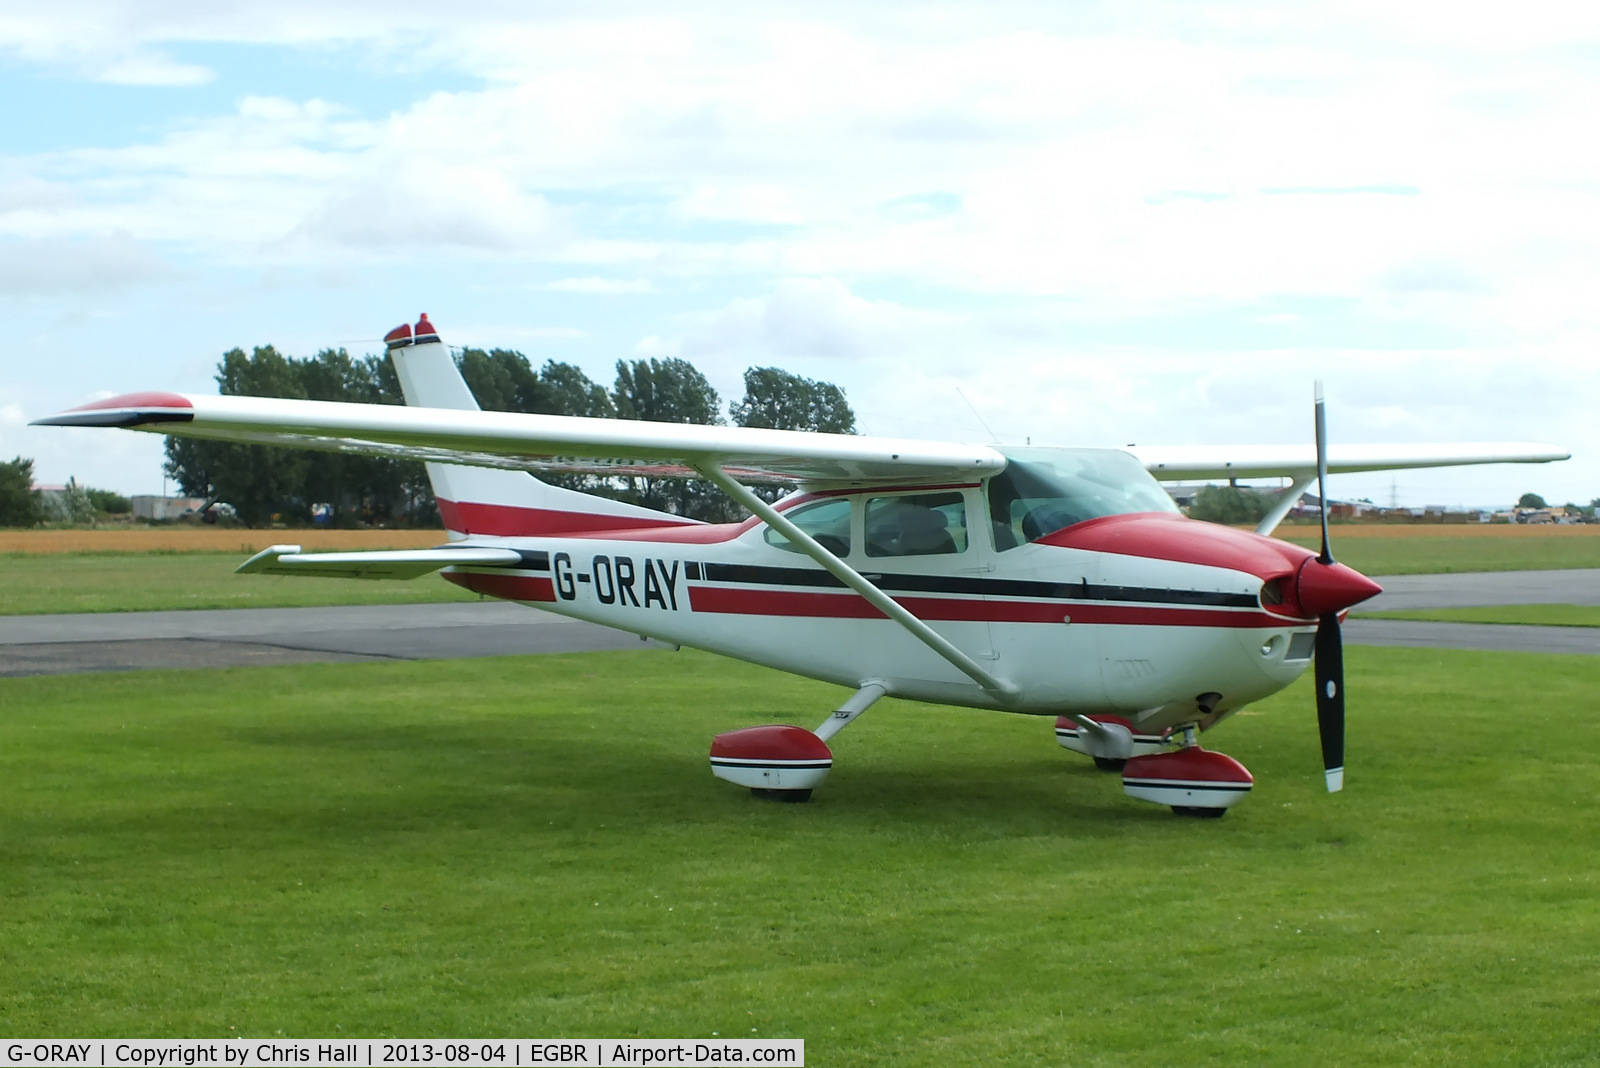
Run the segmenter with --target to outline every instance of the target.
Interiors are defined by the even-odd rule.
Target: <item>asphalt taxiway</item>
[[[26,616],[0,616],[0,676],[328,662],[441,659],[641,648],[639,637],[503,601],[436,604]],[[1460,606],[1553,603],[1600,605],[1600,569],[1379,577],[1386,592],[1361,608],[1375,611]],[[1351,644],[1588,654],[1600,656],[1600,628],[1438,623],[1355,618],[1345,624],[1345,638]]]
[[[501,601],[435,604],[115,613],[0,617],[0,676],[73,673],[168,668],[206,668],[318,662],[442,659],[640,648],[638,636]]]

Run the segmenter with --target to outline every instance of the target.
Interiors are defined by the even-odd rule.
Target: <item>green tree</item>
[[[589,379],[582,370],[571,364],[548,360],[539,373],[541,407],[535,410],[541,413],[596,418],[617,418],[617,410],[612,398],[603,387]]]
[[[244,524],[260,525],[278,513],[306,520],[313,503],[332,503],[336,522],[408,520],[416,524],[437,522],[437,509],[421,462],[173,438],[168,440],[166,469],[186,494],[233,504]],[[403,398],[396,373],[387,355],[352,358],[345,349],[327,349],[307,359],[284,358],[273,346],[261,346],[247,356],[240,348],[223,355],[215,380],[223,394],[357,403],[400,404]]]
[[[701,372],[685,359],[654,359],[618,362],[612,397],[619,418],[659,422],[710,425],[722,425],[720,397]],[[624,480],[627,486],[626,499],[650,508],[709,521],[722,521],[736,517],[740,510],[713,485],[688,479],[632,478]]]
[[[1544,498],[1536,493],[1525,493],[1518,499],[1518,507],[1527,508],[1542,509],[1548,507]]]
[[[512,350],[497,349],[489,350],[464,349],[457,359],[458,366],[471,391],[483,410],[531,413],[535,411],[539,390],[538,379],[525,356]]]
[[[501,349],[488,350],[466,349],[457,358],[458,367],[480,407],[486,410],[509,411],[536,414],[614,419],[617,411],[608,392],[573,364],[550,360],[536,373],[523,353]],[[622,496],[614,481],[585,475],[540,474],[542,481],[564,488],[610,496]]]
[[[275,513],[300,511],[309,503],[299,498],[308,461],[304,452],[272,447],[180,439],[168,439],[166,470],[187,494],[232,504],[242,522],[250,526],[264,525]],[[256,347],[249,356],[239,347],[224,354],[215,377],[221,393],[227,395],[305,399],[305,393],[295,367],[271,345]]]
[[[1230,525],[1257,524],[1270,510],[1274,502],[1270,496],[1248,488],[1211,485],[1200,488],[1189,509],[1190,518]]]
[[[838,434],[852,434],[856,432],[855,416],[841,389],[830,383],[811,380],[774,367],[748,369],[744,374],[745,397],[731,407],[733,422],[738,426]]]
[[[33,488],[33,460],[21,458],[19,454],[12,462],[0,463],[0,526],[11,527],[34,527],[43,521],[44,515],[40,492]]]
[[[745,397],[731,406],[732,420],[737,425],[747,427],[839,434],[854,434],[856,430],[855,416],[841,389],[831,383],[814,381],[774,367],[747,369],[744,376]],[[776,486],[754,486],[752,491],[769,502],[777,500],[788,489]]]
[[[127,514],[131,512],[131,502],[129,498],[111,491],[92,488],[85,488],[84,493],[97,512],[109,515]]]
[[[68,483],[60,494],[60,498],[67,521],[78,525],[92,524],[96,517],[96,508],[83,488],[79,485],[74,477],[69,477]]]
[[[304,478],[296,499],[307,507],[318,502],[333,505],[335,524],[352,526],[356,521],[387,522],[409,513],[415,505],[418,489],[425,486],[426,480],[422,465],[413,461],[332,453],[320,453],[305,456]],[[383,375],[383,369],[391,366],[386,356],[354,359],[343,349],[325,349],[309,359],[290,361],[307,399],[369,404],[403,404],[397,377]],[[432,492],[424,489],[430,504]]]

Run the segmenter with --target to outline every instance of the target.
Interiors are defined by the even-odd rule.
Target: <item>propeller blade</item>
[[[1327,440],[1324,395],[1322,381],[1316,380],[1314,388],[1315,440],[1321,532],[1321,551],[1318,559],[1323,563],[1333,562],[1328,529],[1327,460]]]
[[[1320,617],[1315,642],[1315,674],[1318,723],[1328,792],[1339,792],[1343,787],[1345,715],[1344,679],[1341,628],[1337,613],[1329,613]]]

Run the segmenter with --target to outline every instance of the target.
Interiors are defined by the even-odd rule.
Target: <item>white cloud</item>
[[[892,357],[923,332],[958,321],[958,316],[905,307],[894,302],[868,300],[856,295],[836,278],[785,278],[779,281],[765,298],[739,298],[704,321],[693,325],[680,340],[667,345],[652,337],[649,347],[670,348],[690,359],[726,357],[803,360],[845,360]]]
[[[545,288],[551,291],[584,294],[604,295],[617,294],[639,294],[655,292],[655,288],[648,278],[619,279],[590,276],[579,278],[565,278],[548,283]]]
[[[542,196],[522,192],[506,176],[489,169],[448,166],[425,157],[396,164],[387,173],[332,196],[295,229],[294,238],[317,248],[330,244],[382,251],[400,247],[435,246],[462,246],[488,250],[517,250],[534,255],[561,239],[562,228],[558,216]]]
[[[0,291],[82,293],[149,277],[147,268],[173,263],[185,278],[257,270],[290,287],[315,277],[367,278],[404,256],[404,280],[427,294],[457,279],[473,292],[535,290],[558,294],[684,294],[669,321],[635,321],[631,308],[660,302],[570,301],[577,336],[641,337],[639,353],[707,360],[720,385],[758,359],[842,381],[875,428],[927,433],[974,422],[952,388],[1005,415],[998,422],[1054,440],[1182,432],[1217,441],[1274,427],[1313,372],[1344,382],[1360,399],[1342,410],[1351,433],[1461,436],[1464,428],[1536,437],[1540,411],[1573,412],[1600,337],[1600,159],[1585,134],[1600,106],[1600,72],[1590,61],[1600,15],[1535,2],[1509,16],[1503,8],[1329,4],[695,5],[62,3],[0,15],[0,52],[81,76],[177,84],[203,78],[206,42],[274,44],[292,54],[354,56],[351,78],[377,76],[360,64],[483,77],[483,88],[429,93],[389,115],[296,98],[292,86],[264,86],[226,116],[175,123],[129,146],[0,159],[0,235],[35,244],[46,267],[0,266]],[[536,292],[528,320],[561,312]]]
[[[161,54],[146,52],[120,56],[103,66],[97,74],[97,80],[118,85],[181,87],[203,85],[215,78],[214,72],[203,66],[176,62]]]
[[[75,295],[86,298],[112,290],[155,283],[171,277],[176,273],[171,266],[125,232],[115,232],[104,236],[84,239],[0,239],[0,293],[8,296]]]

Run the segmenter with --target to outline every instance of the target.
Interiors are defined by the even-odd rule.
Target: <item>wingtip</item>
[[[1328,793],[1342,792],[1343,784],[1344,770],[1342,766],[1341,767],[1325,770],[1325,776]]]
[[[260,551],[234,569],[236,574],[248,574],[257,572],[270,568],[282,556],[301,554],[302,548],[299,544],[276,544]]]
[[[31,421],[29,426],[132,427],[152,423],[193,421],[195,408],[190,398],[174,393],[147,391],[110,397]]]

